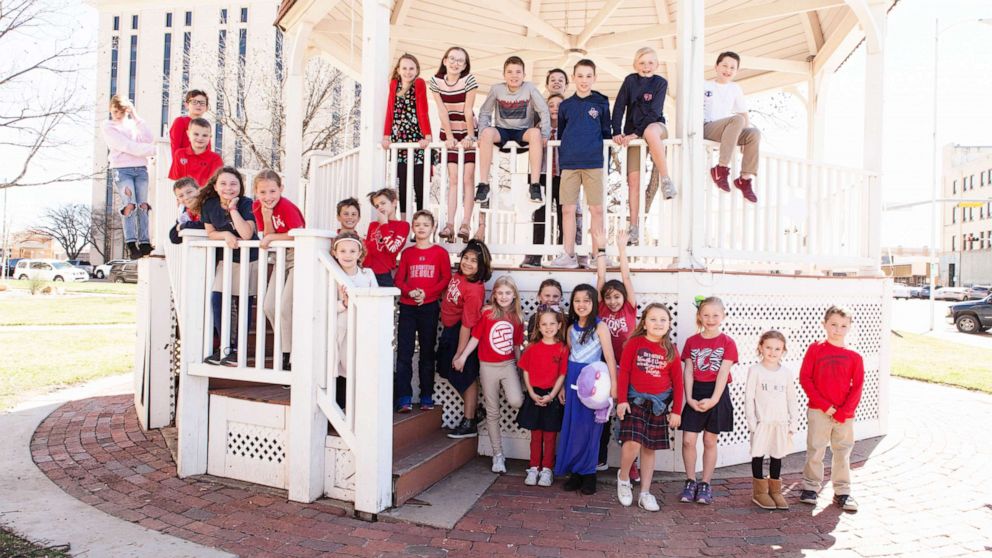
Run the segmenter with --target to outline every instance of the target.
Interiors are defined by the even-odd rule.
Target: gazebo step
[[[393,413],[393,440],[392,444],[394,456],[399,455],[411,446],[418,444],[422,439],[441,429],[442,415],[442,409],[438,407],[430,411],[423,411],[415,410],[410,413]]]
[[[477,455],[477,438],[457,439],[449,439],[441,429],[437,429],[419,438],[416,443],[407,445],[402,451],[394,453],[393,466],[393,505],[398,506],[420,493],[465,464]]]

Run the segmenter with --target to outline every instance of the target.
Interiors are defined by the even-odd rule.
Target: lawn
[[[937,339],[925,336],[900,332],[899,335],[892,334],[892,375],[902,377],[944,384],[988,393],[992,393],[992,349],[984,349]]]
[[[134,295],[137,293],[137,284],[120,284],[104,282],[87,281],[89,282],[67,282],[59,284],[65,288],[65,292],[72,293],[86,293],[107,294]],[[2,283],[13,289],[24,290],[29,290],[29,281],[25,280],[8,280]]]
[[[17,325],[66,325],[135,323],[136,302],[134,296],[108,295],[44,295],[22,296],[18,292],[5,295],[0,294],[0,326]]]
[[[8,557],[29,558],[54,558],[69,557],[69,545],[57,545],[49,547],[32,543],[18,536],[5,528],[0,527],[0,556]]]

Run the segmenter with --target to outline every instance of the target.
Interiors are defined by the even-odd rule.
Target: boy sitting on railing
[[[174,244],[181,244],[182,240],[179,231],[189,228],[202,230],[204,225],[200,218],[198,199],[199,187],[192,178],[186,177],[174,182],[173,191],[178,203],[182,208],[176,223],[169,231],[170,241]]]
[[[704,82],[704,139],[720,142],[719,163],[710,169],[711,176],[717,187],[726,192],[731,192],[728,180],[730,172],[729,166],[736,146],[742,146],[743,156],[740,176],[734,180],[734,184],[748,201],[755,203],[757,199],[753,189],[753,180],[756,174],[759,158],[760,130],[749,125],[748,113],[742,89],[738,84],[732,82],[739,68],[740,58],[736,53],[728,51],[719,54],[715,67],[716,79]]]
[[[188,176],[194,179],[201,187],[205,186],[218,169],[223,166],[223,161],[220,155],[210,150],[211,124],[203,118],[195,118],[189,122],[187,133],[191,147],[181,148],[175,151],[168,177],[174,181]]]

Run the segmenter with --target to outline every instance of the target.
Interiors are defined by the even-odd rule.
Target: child
[[[438,237],[452,243],[455,237],[453,226],[457,206],[459,146],[463,148],[463,165],[462,188],[464,193],[462,222],[456,235],[466,243],[470,236],[470,222],[474,206],[473,187],[475,164],[475,151],[471,149],[475,141],[475,133],[473,109],[478,86],[471,70],[470,56],[462,47],[453,46],[446,51],[436,74],[431,78],[429,86],[434,98],[442,128],[440,138],[447,145],[447,168],[449,179],[446,222]],[[480,228],[484,227],[484,216],[480,214]]]
[[[652,303],[645,308],[640,321],[626,345],[620,362],[617,415],[621,422],[620,439],[622,446],[621,464],[618,473],[618,499],[623,506],[630,506],[633,500],[630,477],[622,478],[639,454],[643,471],[638,506],[653,513],[660,509],[655,498],[650,492],[656,450],[670,448],[668,428],[679,428],[681,417],[678,412],[668,413],[669,402],[673,402],[672,410],[681,409],[683,396],[682,373],[676,348],[671,339],[672,316],[667,307],[659,303]]]
[[[543,306],[561,308],[561,301],[563,294],[563,290],[560,282],[552,278],[547,278],[541,282],[537,295],[538,305]],[[525,341],[529,339],[534,333],[537,327],[537,313],[535,312],[528,320]]]
[[[404,53],[399,58],[393,70],[390,85],[382,147],[387,150],[391,143],[417,143],[421,149],[414,150],[413,175],[415,204],[418,211],[423,207],[424,149],[430,144],[432,137],[428,111],[426,86],[424,80],[419,77],[420,71],[419,61],[412,54]],[[406,215],[408,168],[408,154],[406,149],[399,149],[396,153],[400,208],[401,214]]]
[[[740,176],[733,183],[742,193],[746,200],[756,204],[757,198],[753,190],[753,180],[758,169],[760,133],[758,129],[750,126],[747,109],[742,88],[737,84],[732,82],[739,68],[740,58],[736,53],[727,51],[719,54],[715,65],[716,79],[704,81],[704,126],[703,131],[704,139],[720,142],[719,161],[710,171],[714,183],[722,190],[730,192],[728,181],[730,170],[729,166],[736,146],[741,146],[743,154]]]
[[[202,118],[196,118],[189,122],[187,133],[190,143],[190,147],[181,148],[175,151],[168,177],[173,180],[188,176],[193,178],[202,188],[223,165],[222,157],[209,149],[211,130],[210,122]]]
[[[500,402],[499,393],[501,384],[508,403],[512,408],[520,408],[524,399],[516,367],[523,339],[523,319],[518,291],[515,283],[509,275],[503,275],[494,282],[490,303],[483,311],[481,319],[472,330],[472,335],[462,355],[454,361],[453,368],[463,370],[468,355],[477,348],[486,414],[487,429],[493,453],[492,462],[492,473],[506,473],[505,460],[502,448],[502,436],[500,428]]]
[[[595,422],[595,411],[588,408],[580,401],[575,387],[581,370],[590,363],[604,361],[608,368],[611,380],[611,395],[616,401],[617,391],[617,376],[610,335],[606,326],[598,317],[598,294],[593,286],[581,283],[572,291],[568,320],[569,325],[567,337],[569,348],[568,366],[565,387],[565,411],[555,466],[555,475],[561,476],[567,473],[569,477],[562,488],[567,491],[581,490],[583,494],[590,495],[596,492],[596,471],[599,443],[604,425]]]
[[[245,192],[243,177],[238,170],[232,167],[222,167],[200,191],[198,197],[205,228],[210,240],[222,240],[233,250],[231,274],[231,295],[237,297],[240,292],[240,266],[244,255],[238,245],[239,240],[256,240],[256,224],[252,210],[253,200],[244,196]],[[217,248],[216,253],[217,264],[212,289],[211,304],[215,333],[221,336],[224,248]],[[237,346],[226,346],[228,340],[220,339],[220,346],[203,362],[228,366],[238,366]],[[256,289],[258,249],[248,249],[248,258],[250,267],[248,273],[249,317]],[[231,320],[231,345],[237,341],[237,320]],[[232,312],[237,307],[232,303]],[[226,347],[228,352],[222,355]]]
[[[365,247],[358,235],[353,232],[345,231],[336,236],[332,244],[331,253],[344,272],[351,280],[353,286],[357,288],[377,287],[375,276],[370,269],[360,267],[365,256]],[[338,406],[344,409],[346,404],[347,347],[346,342],[348,325],[347,321],[348,293],[344,287],[339,285],[338,294],[336,339],[338,360],[338,369],[335,398]]]
[[[203,230],[204,226],[200,218],[199,206],[197,199],[199,191],[199,187],[193,179],[186,177],[175,182],[173,186],[174,195],[182,209],[176,223],[169,231],[170,241],[174,244],[180,244],[182,240],[179,231],[190,228]]]
[[[337,231],[338,235],[345,232],[352,232],[358,235],[356,228],[361,220],[360,205],[357,199],[350,197],[338,202],[336,206],[336,213],[340,226]]]
[[[562,143],[559,149],[561,172],[560,200],[562,207],[563,253],[547,265],[553,268],[578,268],[575,252],[576,210],[579,199],[579,190],[583,188],[591,215],[591,226],[594,235],[603,231],[603,196],[604,184],[603,167],[604,161],[602,140],[610,138],[609,100],[604,95],[592,90],[596,77],[596,66],[591,60],[584,59],[577,62],[572,70],[576,93],[559,105],[558,128]]]
[[[546,76],[546,92],[549,97],[556,95],[560,96],[564,98],[569,82],[567,73],[562,68],[552,68]]]
[[[859,505],[850,494],[850,456],[854,443],[853,425],[855,412],[861,396],[864,377],[863,357],[845,346],[845,338],[850,328],[853,315],[850,310],[832,305],[825,313],[823,325],[827,335],[827,340],[812,343],[805,354],[800,372],[800,384],[809,398],[806,464],[803,473],[803,489],[799,498],[801,502],[814,505],[823,480],[823,459],[826,447],[830,446],[832,454],[831,478],[835,495],[833,501],[845,511],[857,511]]]
[[[485,298],[485,283],[492,275],[491,253],[483,242],[471,238],[460,254],[456,272],[452,276],[441,302],[440,315],[442,330],[437,349],[437,373],[448,381],[462,397],[464,405],[463,419],[447,436],[456,439],[478,436],[476,417],[479,390],[477,380],[479,376],[479,362],[477,352],[469,352],[460,371],[454,369],[451,364],[465,353],[473,328],[481,318],[483,302]]]
[[[397,355],[395,393],[397,411],[403,413],[411,412],[411,396],[412,363],[415,341],[419,340],[419,354],[420,404],[421,410],[433,410],[434,373],[436,368],[435,350],[440,308],[439,298],[451,279],[451,264],[447,251],[430,241],[435,225],[434,216],[428,211],[422,210],[415,213],[413,219],[414,244],[402,252],[395,279],[395,285],[400,291],[397,342]]]
[[[730,371],[733,364],[738,361],[738,351],[733,339],[720,331],[721,324],[725,317],[725,310],[722,301],[716,297],[708,297],[700,302],[696,315],[696,324],[700,332],[687,339],[682,352],[685,390],[688,396],[682,415],[683,445],[682,452],[687,477],[680,499],[683,503],[694,502],[707,505],[713,502],[712,489],[710,483],[717,461],[717,443],[719,433],[733,431],[733,408],[726,387],[733,381]],[[696,483],[697,438],[703,432],[703,463],[702,482]]]
[[[560,203],[560,170],[558,162],[558,147],[552,149],[550,173],[543,172],[548,168],[546,159],[542,158],[540,181],[542,188],[546,188],[549,178],[552,186],[551,190],[552,204],[556,211],[557,219],[557,243],[561,245],[562,237],[562,209]],[[534,245],[544,244],[546,226],[550,226],[546,212],[546,205],[542,205],[532,214],[533,228],[532,240]],[[551,121],[551,129],[549,140],[553,141],[558,139],[557,133],[558,121],[558,110],[560,105],[564,100],[562,95],[555,93],[549,96],[547,100]],[[521,268],[536,268],[541,267],[542,257],[538,255],[527,255],[521,264]],[[549,81],[554,74],[549,73]],[[545,150],[545,158],[547,154]]]
[[[753,502],[762,509],[789,509],[788,503],[782,495],[780,475],[783,457],[792,451],[791,437],[797,430],[798,418],[797,401],[792,372],[780,364],[786,349],[786,341],[783,334],[773,329],[762,334],[759,340],[758,353],[762,360],[749,369],[745,393],[745,405],[746,417],[751,439]],[[770,456],[769,479],[764,478],[763,461],[765,455]]]
[[[203,91],[198,89],[188,90],[184,100],[186,109],[186,114],[176,118],[171,125],[169,134],[172,154],[174,160],[176,157],[176,152],[181,149],[190,147],[191,145],[188,135],[188,128],[191,120],[203,117],[209,107],[209,102],[207,94]],[[211,149],[210,143],[208,139],[207,150]]]
[[[268,249],[271,242],[282,240],[293,240],[288,231],[305,227],[304,217],[298,207],[282,195],[283,187],[281,177],[274,171],[265,168],[254,177],[253,186],[256,199],[253,205],[253,212],[256,224],[262,229],[263,236],[259,246],[264,250]],[[274,329],[276,321],[276,296],[281,296],[280,321],[280,346],[282,354],[282,370],[290,371],[290,350],[292,346],[293,275],[294,265],[293,249],[286,249],[283,290],[281,294],[276,293],[277,270],[274,266],[268,282],[263,305],[263,311]]]
[[[504,83],[496,84],[492,87],[480,111],[479,138],[480,181],[476,188],[475,201],[481,203],[487,202],[490,197],[489,177],[494,145],[500,147],[505,143],[511,141],[521,145],[529,146],[530,185],[529,189],[530,201],[534,203],[544,203],[543,194],[539,179],[541,171],[540,165],[546,143],[550,135],[550,114],[545,99],[531,82],[524,81],[525,67],[523,60],[516,56],[511,56],[504,61],[503,69]],[[535,115],[540,116],[540,129],[534,127]]]
[[[372,269],[380,287],[394,287],[393,275],[397,265],[397,256],[405,245],[410,233],[410,224],[404,221],[395,220],[397,195],[395,190],[388,188],[384,188],[369,194],[369,198],[376,212],[376,221],[370,223],[365,241],[368,256],[365,260],[364,266]]]
[[[530,343],[524,351],[519,361],[519,367],[523,370],[524,382],[527,393],[522,407],[517,416],[517,423],[520,427],[531,431],[530,459],[524,483],[529,486],[538,485],[546,487],[553,483],[554,451],[558,433],[561,429],[563,410],[558,395],[563,385],[567,369],[568,351],[564,335],[564,316],[558,308],[541,305],[535,314],[539,327],[528,335]]]
[[[669,175],[663,142],[668,136],[663,111],[668,84],[666,79],[654,73],[659,65],[656,51],[649,47],[642,47],[635,52],[634,65],[635,72],[625,78],[618,93],[614,106],[613,119],[614,143],[627,148],[627,171],[629,218],[631,227],[630,240],[635,244],[639,241],[640,191],[640,179],[641,151],[639,146],[629,146],[630,141],[641,138],[647,143],[649,154],[659,175],[662,192],[666,200],[677,196],[677,189]]]

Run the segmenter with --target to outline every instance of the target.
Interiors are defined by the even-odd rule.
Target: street
[[[929,311],[929,300],[915,299],[903,300],[893,300],[892,329],[896,331],[920,334],[926,333],[928,329]],[[946,317],[949,306],[959,302],[935,301],[935,315],[936,327],[931,336],[944,340],[984,348],[992,348],[992,334],[987,332],[976,334],[965,334],[958,332]]]

